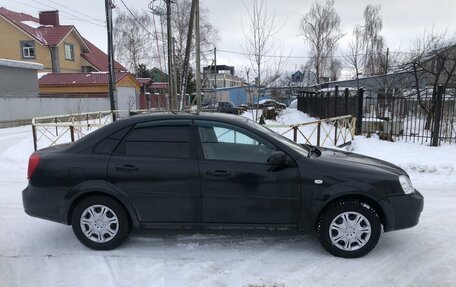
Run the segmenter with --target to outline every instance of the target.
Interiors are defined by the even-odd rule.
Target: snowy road
[[[456,232],[454,221],[456,217],[456,178],[453,174],[411,173],[414,184],[425,195],[425,205],[420,224],[412,229],[382,234],[378,245],[367,257],[349,260],[332,257],[323,250],[314,236],[290,232],[252,231],[245,232],[221,231],[197,232],[146,231],[136,232],[117,250],[106,252],[98,252],[87,249],[75,239],[70,227],[30,217],[23,212],[20,192],[26,185],[26,161],[32,145],[29,127],[0,130],[0,286],[317,286],[454,286],[456,279]]]

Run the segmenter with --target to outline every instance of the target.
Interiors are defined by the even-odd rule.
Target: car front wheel
[[[90,196],[80,201],[75,208],[72,215],[72,227],[75,234],[79,241],[89,248],[97,250],[110,250],[115,248],[122,243],[129,233],[130,227],[128,216],[125,210],[117,201],[110,197],[104,196]]]
[[[328,252],[337,257],[350,258],[355,258],[363,256],[369,253],[376,245],[379,239],[381,232],[381,223],[378,215],[374,208],[363,202],[356,200],[343,200],[335,203],[325,210],[320,217],[317,227],[317,234],[322,245]]]

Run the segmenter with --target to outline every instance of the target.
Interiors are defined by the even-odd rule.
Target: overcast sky
[[[363,10],[367,4],[380,4],[383,21],[383,29],[381,34],[385,37],[386,45],[392,51],[406,51],[412,46],[415,39],[426,29],[434,29],[440,31],[447,29],[447,33],[453,36],[456,32],[456,0],[391,0],[375,1],[353,0],[335,0],[335,7],[341,19],[341,31],[350,35],[354,26],[363,22]],[[60,10],[61,24],[74,24],[82,35],[104,50],[106,49],[106,33],[103,22],[105,19],[104,0],[81,0],[75,1],[53,0],[0,0],[0,5],[14,11],[22,12],[37,16],[38,11],[56,9]],[[201,0],[201,5],[208,9],[211,23],[216,27],[219,32],[220,40],[217,45],[218,50],[235,51],[242,51],[244,36],[242,30],[242,22],[247,23],[247,16],[244,4],[249,6],[250,0]],[[297,57],[308,55],[308,46],[299,34],[299,28],[300,18],[307,12],[314,1],[304,0],[268,0],[268,8],[270,13],[275,13],[278,21],[284,26],[276,37],[283,47],[284,53]],[[245,56],[220,52],[217,56],[218,64],[234,65],[240,74],[248,63]],[[123,0],[127,5],[136,9],[147,9],[148,0]],[[291,70],[305,63],[306,59],[292,58],[288,60],[287,69]],[[120,0],[114,0],[118,10],[126,10]],[[341,39],[339,55],[343,53],[344,42],[348,39]]]

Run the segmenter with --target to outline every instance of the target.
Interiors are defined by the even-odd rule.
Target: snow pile
[[[381,159],[392,163],[399,166],[409,173],[429,173],[441,175],[452,175],[456,173],[456,145],[443,144],[438,147],[433,147],[417,143],[401,142],[392,142],[381,140],[375,135],[370,138],[362,136],[356,136],[351,145],[345,149],[353,152]],[[277,127],[277,125],[290,126],[290,125],[306,123],[319,120],[297,110],[288,108],[280,112],[276,121],[267,120],[266,123],[271,129],[291,139],[294,133],[285,127]],[[304,135],[298,132],[298,142],[305,143],[308,138],[312,144],[316,144],[316,136],[315,125],[301,126],[299,129]],[[322,132],[321,141],[323,146],[333,148],[337,148],[328,139],[323,143],[325,137]],[[252,111],[247,111],[242,115],[251,119]],[[329,131],[331,126],[323,124],[324,130]]]
[[[319,120],[317,118],[313,118],[302,112],[294,109],[288,109],[290,108],[286,109],[285,109],[280,112],[277,118],[277,121],[272,123],[281,124],[299,124],[306,123]]]
[[[350,151],[385,160],[393,163],[399,166],[408,172],[429,173],[434,173],[444,175],[453,175],[456,171],[456,145],[442,145],[438,147],[433,147],[416,143],[398,142],[392,142],[381,140],[376,137],[367,138],[362,136],[356,136],[350,148]]]

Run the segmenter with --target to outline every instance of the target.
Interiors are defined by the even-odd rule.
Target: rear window
[[[157,158],[168,158],[185,159],[190,158],[190,146],[189,142],[190,138],[189,133],[190,131],[188,126],[158,126],[152,127],[135,128],[128,136],[123,147],[121,152],[130,156],[141,156]]]

